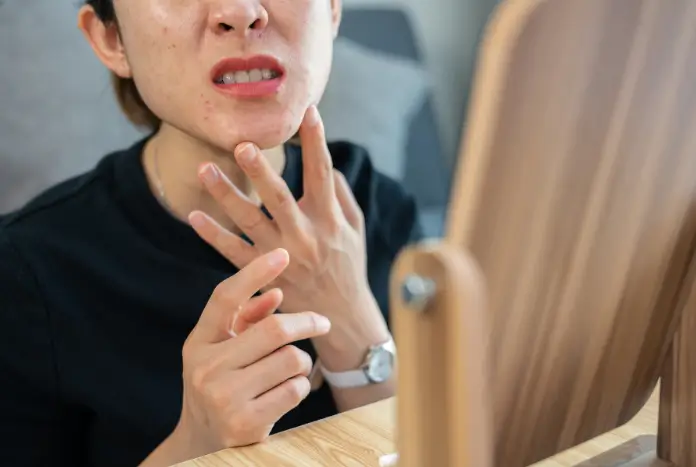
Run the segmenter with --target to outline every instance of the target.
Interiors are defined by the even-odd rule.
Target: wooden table
[[[328,466],[343,467],[377,467],[380,456],[394,451],[394,425],[395,403],[391,399],[292,430],[275,435],[265,442],[257,445],[223,451],[178,465],[180,467],[322,467]],[[657,391],[639,414],[628,424],[582,445],[534,465],[534,467],[574,467],[605,452],[609,451],[641,435],[653,435],[642,439],[653,445],[657,427],[657,413],[658,401]]]

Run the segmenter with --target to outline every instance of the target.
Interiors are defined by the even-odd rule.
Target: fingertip
[[[291,391],[293,396],[294,402],[298,403],[305,399],[311,392],[312,386],[310,381],[308,377],[304,375],[296,375],[287,382],[294,387]]]
[[[188,216],[188,220],[191,226],[195,228],[195,229],[199,229],[204,227],[206,223],[206,218],[205,214],[200,211],[192,211]]]
[[[268,254],[268,262],[270,266],[274,267],[287,266],[290,260],[288,251],[283,248],[278,248]]]
[[[314,313],[315,325],[317,332],[324,334],[328,333],[331,329],[332,324],[330,320],[325,316]]]
[[[307,110],[305,116],[304,123],[307,127],[312,128],[316,128],[321,122],[321,118],[320,114],[316,105],[311,105]]]
[[[220,177],[221,172],[215,164],[210,162],[205,162],[199,166],[198,172],[198,176],[201,181],[209,188],[213,187],[220,180],[221,176]]]
[[[241,163],[247,163],[251,161],[255,156],[257,152],[257,147],[252,143],[248,142],[244,142],[236,146],[234,153],[236,160]]]
[[[274,301],[281,302],[283,301],[284,295],[282,289],[278,288],[275,288],[270,290],[269,289],[268,294],[271,295],[274,299]]]

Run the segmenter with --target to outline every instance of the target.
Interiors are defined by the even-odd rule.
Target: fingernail
[[[275,267],[283,265],[287,263],[288,259],[288,254],[286,250],[282,249],[278,249],[268,254],[268,262],[270,266]]]
[[[316,126],[319,122],[320,118],[318,110],[316,106],[312,105],[308,109],[306,117],[306,121],[309,126]]]
[[[320,332],[325,333],[329,332],[331,328],[331,323],[329,319],[323,316],[318,316],[316,323],[317,330]]]
[[[219,173],[217,169],[214,164],[205,164],[201,170],[200,174],[205,184],[210,186],[215,184],[219,179]]]
[[[256,155],[256,151],[252,143],[247,143],[239,147],[238,147],[236,155],[238,162],[243,163],[248,163],[252,161]]]

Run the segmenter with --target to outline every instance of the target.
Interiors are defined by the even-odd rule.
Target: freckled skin
[[[231,151],[240,141],[254,141],[263,148],[271,148],[283,143],[295,133],[308,106],[318,102],[324,91],[331,67],[333,38],[338,25],[333,20],[332,7],[340,6],[338,0],[115,0],[115,6],[131,74],[146,104],[160,118],[190,136],[224,150]],[[276,96],[254,100],[233,98],[216,92],[209,73],[218,60],[228,57],[243,57],[258,54],[274,55],[286,69],[286,82]],[[263,28],[256,30],[238,27],[243,24],[251,24],[259,15],[262,8],[268,13],[268,24]],[[221,23],[235,26],[234,30],[225,32],[220,27]]]

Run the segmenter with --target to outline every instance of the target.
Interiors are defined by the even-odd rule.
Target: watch
[[[370,347],[364,362],[358,369],[341,372],[332,372],[326,369],[320,364],[320,370],[325,380],[332,386],[336,388],[352,388],[381,383],[387,381],[393,374],[396,363],[396,350],[393,338],[386,342]]]

